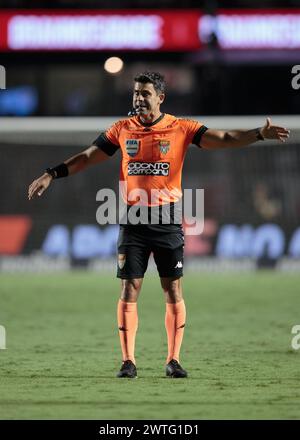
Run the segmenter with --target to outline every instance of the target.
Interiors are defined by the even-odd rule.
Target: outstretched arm
[[[59,166],[61,170],[66,174],[63,175],[71,175],[83,170],[92,164],[96,164],[104,161],[110,157],[101,149],[94,145],[93,145],[78,154],[71,157],[66,160]],[[36,195],[41,196],[45,190],[49,187],[53,179],[53,174],[55,175],[56,172],[54,167],[51,173],[46,172],[38,178],[32,182],[28,189],[28,199],[30,200],[36,196]]]
[[[263,127],[250,130],[232,130],[228,131],[208,129],[204,132],[201,138],[201,147],[209,149],[232,147],[242,147],[253,143],[259,140],[270,139],[274,139],[283,142],[289,137],[290,131],[283,127],[272,125],[270,118],[267,118],[265,125]]]
[[[68,168],[68,174],[71,175],[83,170],[89,166],[95,164],[100,163],[104,161],[110,157],[110,156],[106,154],[103,150],[94,145],[64,161]]]

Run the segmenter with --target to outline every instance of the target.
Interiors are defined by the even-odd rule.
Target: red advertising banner
[[[189,10],[185,11],[143,10],[123,10],[117,11],[101,10],[34,10],[20,11],[0,12],[0,26],[1,30],[0,51],[21,51],[25,50],[40,51],[51,50],[55,51],[74,50],[84,51],[89,50],[166,50],[171,51],[194,50],[199,49],[201,45],[198,35],[198,24],[200,16],[199,11]]]
[[[0,11],[0,51],[114,51],[118,50],[143,51],[198,51],[211,40],[212,34],[216,38],[219,48],[224,50],[249,49],[259,50],[288,49],[300,49],[300,9],[220,9],[216,15],[206,15],[197,10],[74,10],[12,10]]]
[[[243,9],[235,10],[219,9],[217,16],[204,15],[200,18],[199,31],[199,37],[203,44],[206,42],[212,32],[216,35],[220,49],[229,50],[241,49],[264,50],[300,49],[300,9]]]

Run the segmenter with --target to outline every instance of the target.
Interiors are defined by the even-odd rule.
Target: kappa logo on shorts
[[[160,152],[163,154],[165,154],[169,151],[170,147],[170,141],[166,140],[160,140],[159,143]]]
[[[140,141],[136,139],[127,139],[126,142],[126,150],[127,154],[131,157],[133,157],[138,153],[140,144]]]
[[[176,268],[182,268],[183,266],[182,262],[180,261],[178,261],[175,267]]]
[[[126,255],[124,254],[118,254],[118,265],[120,269],[123,269],[125,265],[126,261]]]

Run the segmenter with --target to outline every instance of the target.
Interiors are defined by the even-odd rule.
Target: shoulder
[[[169,114],[165,113],[164,116],[163,120],[163,124],[165,128],[170,128],[174,127],[178,125],[178,118],[176,116]]]
[[[124,119],[126,118],[118,120],[112,125],[112,126],[120,129],[124,127],[129,124],[129,119]]]
[[[187,118],[177,117],[173,115],[169,114],[165,114],[165,120],[164,122],[165,128],[178,128],[186,134],[197,131],[203,124],[201,122],[191,118]]]
[[[122,129],[127,129],[129,128],[131,124],[130,119],[133,119],[131,118],[126,118],[115,121],[115,122],[108,128],[106,132],[109,133],[119,134],[120,133]]]
[[[190,118],[180,118],[179,120],[180,125],[185,132],[189,134],[194,134],[200,130],[205,125],[201,121]]]
[[[179,123],[183,126],[187,127],[190,126],[199,125],[203,125],[203,123],[197,120],[190,118],[178,118]]]

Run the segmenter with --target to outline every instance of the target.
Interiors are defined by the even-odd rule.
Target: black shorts
[[[169,277],[180,278],[183,274],[184,252],[184,235],[181,227],[174,228],[158,227],[153,230],[146,225],[129,225],[125,226],[120,226],[120,231],[118,241],[118,264],[117,277],[124,279],[143,278],[147,269],[149,257],[152,252],[160,277]]]

